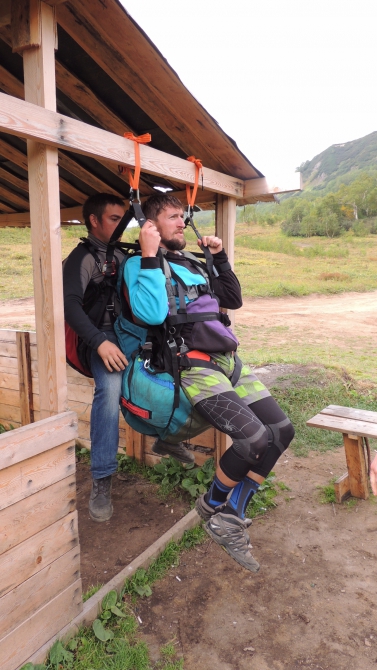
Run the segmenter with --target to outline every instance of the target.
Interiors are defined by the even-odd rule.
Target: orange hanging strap
[[[134,136],[132,132],[127,132],[123,134],[126,139],[134,140],[135,160],[135,169],[133,175],[130,168],[123,168],[123,166],[119,166],[120,173],[122,173],[126,170],[128,176],[129,184],[132,190],[138,192],[139,189],[140,173],[141,168],[140,163],[140,144],[145,144],[151,142],[151,134],[147,133],[139,136]]]
[[[190,208],[194,206],[198,188],[200,171],[202,170],[202,164],[201,160],[194,157],[195,156],[191,156],[186,159],[195,164],[195,179],[194,186],[192,190],[189,184],[186,184],[186,189],[187,201]]]

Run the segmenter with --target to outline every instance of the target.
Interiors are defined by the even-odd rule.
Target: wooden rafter
[[[0,167],[0,179],[7,182],[12,185],[17,187],[17,188],[22,190],[28,194],[28,180],[17,176],[6,170]]]
[[[16,210],[8,205],[9,204],[6,204],[1,201],[0,202],[0,212],[4,212],[12,214],[16,212]],[[0,214],[0,220],[3,215]],[[1,224],[0,222],[0,226],[1,228]]]
[[[14,192],[7,187],[0,183],[0,197],[5,199],[7,201],[12,205],[19,208],[24,209],[29,209],[29,203],[28,199]]]
[[[9,25],[11,20],[11,0],[3,0],[0,4],[0,27],[2,26]]]

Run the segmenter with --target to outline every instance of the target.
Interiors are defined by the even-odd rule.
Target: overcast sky
[[[234,0],[230,2],[223,0],[121,0],[126,9],[157,46],[189,90],[235,141],[251,162],[267,176],[274,178],[293,173],[296,167],[333,144],[347,142],[377,130],[377,0]]]

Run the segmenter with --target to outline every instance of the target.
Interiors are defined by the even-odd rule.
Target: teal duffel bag
[[[173,410],[174,400],[174,381],[172,376],[167,372],[156,373],[151,369],[145,366],[144,360],[137,354],[130,362],[123,375],[121,405],[122,412],[127,423],[135,430],[146,435],[155,435],[168,442],[175,443],[187,440],[201,433],[211,426],[199,415],[191,404],[180,387],[179,392],[179,406]]]

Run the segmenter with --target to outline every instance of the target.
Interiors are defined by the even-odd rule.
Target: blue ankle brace
[[[245,518],[246,509],[252,497],[257,491],[260,485],[260,484],[248,477],[245,478],[235,486],[229,499],[227,505],[234,510],[239,518]]]

